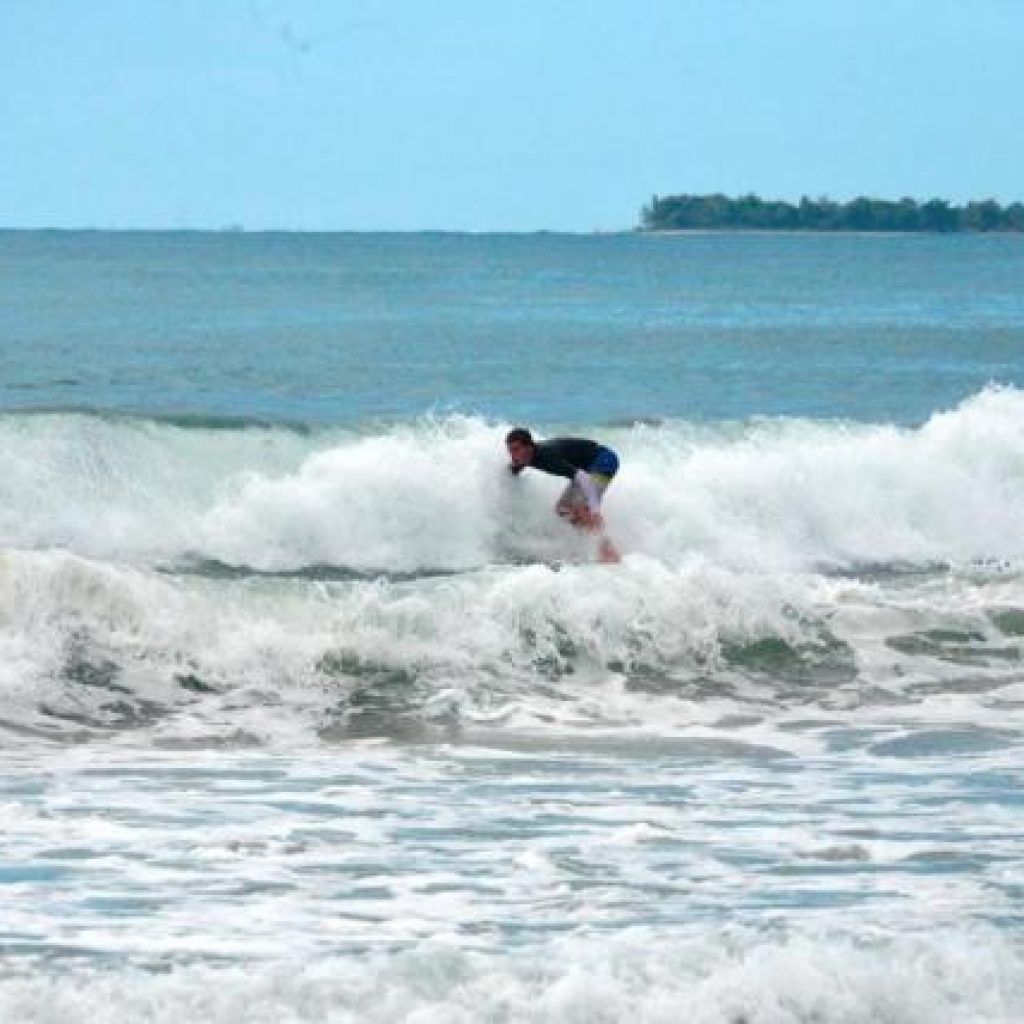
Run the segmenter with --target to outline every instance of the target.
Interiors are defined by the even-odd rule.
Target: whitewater
[[[728,1024],[1024,1020],[1024,833],[1019,782],[1024,739],[1024,393],[1014,354],[1024,339],[1024,312],[1001,253],[896,239],[411,239],[37,238],[0,238],[0,276],[30,298],[27,255],[50,268],[42,296],[74,279],[85,297],[76,307],[0,305],[0,333],[9,363],[0,430],[0,1018],[13,1021],[689,1021]],[[562,482],[539,473],[509,474],[502,439],[520,421],[542,434],[592,436],[617,450],[623,466],[604,502],[608,529],[625,554],[621,565],[597,565],[592,544],[551,513]],[[589,407],[576,387],[550,393],[544,417],[533,402],[564,360],[580,365],[630,331],[636,358],[610,365]],[[928,364],[904,394],[859,392],[852,343],[888,347],[882,382]],[[492,349],[465,358],[479,336],[528,351],[517,391],[497,388]],[[426,401],[408,365],[433,358],[460,392]],[[370,334],[382,386],[354,374],[350,339]],[[660,381],[697,375],[681,403],[659,397]],[[750,378],[742,397],[705,388],[742,370]],[[766,352],[778,352],[790,382],[765,378]],[[203,352],[188,343],[198,322],[213,339]],[[523,295],[537,294],[538,319],[523,319]],[[294,367],[276,348],[288,323]]]

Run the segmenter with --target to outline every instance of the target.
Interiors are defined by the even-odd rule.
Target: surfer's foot
[[[617,563],[621,561],[621,556],[615,545],[606,537],[601,539],[598,552],[600,562],[605,563]]]

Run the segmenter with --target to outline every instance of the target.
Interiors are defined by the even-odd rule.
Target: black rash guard
[[[574,479],[580,470],[587,471],[591,468],[602,450],[602,446],[592,440],[568,437],[547,440],[535,444],[533,457],[529,465],[534,468],[553,475]]]

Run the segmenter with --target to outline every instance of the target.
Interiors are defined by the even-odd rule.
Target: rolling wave
[[[359,430],[203,425],[71,414],[0,416],[0,682],[7,735],[65,740],[144,732],[158,743],[262,743],[309,737],[460,735],[477,730],[741,733],[791,751],[806,731],[798,723],[837,715],[892,730],[897,717],[949,716],[951,694],[973,727],[998,728],[1001,706],[1015,699],[1024,679],[1024,530],[1024,393],[990,388],[917,428],[790,420],[701,425],[680,422],[609,429],[601,436],[621,452],[624,467],[605,503],[609,527],[628,554],[620,567],[592,566],[589,539],[576,536],[550,513],[560,482],[537,474],[509,477],[502,454],[503,427],[463,416]]]
[[[423,570],[460,571],[498,563],[584,558],[588,551],[549,514],[561,484],[537,473],[511,480],[504,470],[502,427],[467,417],[445,417],[365,431],[244,425],[232,428],[70,414],[0,416],[0,541],[8,546],[37,549],[62,548],[90,557],[148,564],[202,562],[274,572],[329,565],[361,573],[411,573]],[[766,571],[941,563],[1018,563],[1024,551],[1024,392],[992,388],[913,429],[884,425],[782,420],[710,425],[680,422],[606,429],[599,435],[622,455],[623,469],[606,502],[608,521],[626,549],[670,564],[695,553],[736,569]]]

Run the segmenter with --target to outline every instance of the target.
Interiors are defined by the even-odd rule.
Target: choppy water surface
[[[1024,854],[1019,768],[1024,741],[1024,442],[1024,291],[1012,287],[1024,250],[1007,239],[369,239],[2,236],[0,342],[11,365],[0,422],[0,1011],[7,1020],[500,1021],[1015,1021],[1024,1017]],[[605,512],[626,559],[608,568],[550,512],[560,484],[537,473],[512,480],[502,464],[503,431],[526,414],[543,434],[569,430],[606,440],[623,458]],[[857,369],[871,352],[884,354],[871,383]]]

